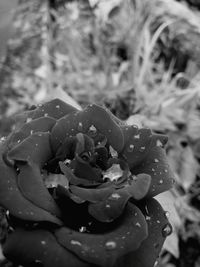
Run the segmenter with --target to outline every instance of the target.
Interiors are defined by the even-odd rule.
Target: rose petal
[[[67,198],[67,200],[71,200],[78,204],[81,204],[85,202],[86,201],[77,196],[71,193],[68,188],[63,187],[62,185],[58,185],[55,192],[56,192],[56,195],[59,200],[64,198],[66,200]],[[67,207],[66,202],[65,200],[65,209],[68,211],[69,207]],[[65,214],[64,215],[65,217]]]
[[[7,141],[10,149],[22,142],[22,141],[30,135],[37,132],[46,132],[50,131],[53,126],[56,122],[56,120],[52,118],[48,117],[43,117],[31,121],[22,126],[22,128],[18,131],[12,134]]]
[[[136,180],[134,180],[124,183],[122,188],[119,189],[112,193],[108,198],[103,201],[93,204],[89,204],[89,209],[88,207],[89,212],[93,217],[99,221],[104,222],[110,222],[119,217],[122,213],[127,202],[130,198],[134,198],[135,200],[139,200],[146,196],[147,192],[148,192],[151,181],[151,177],[149,175],[143,174],[139,174],[141,175],[138,175]]]
[[[98,188],[93,189],[89,188],[89,189],[71,185],[70,187],[70,191],[75,195],[79,197],[84,200],[95,203],[101,201],[103,201],[109,197],[114,191],[114,187],[102,188],[98,189]]]
[[[0,204],[6,209],[8,209],[11,214],[16,217],[24,220],[33,221],[47,221],[52,222],[56,224],[62,224],[59,219],[52,215],[48,212],[36,206],[30,202],[30,201],[23,197],[17,186],[16,179],[17,179],[15,171],[11,168],[4,164],[4,163],[1,156],[0,161],[1,178],[0,181]],[[4,148],[1,149],[4,150]]]
[[[158,195],[158,194],[168,190],[171,188],[174,182],[174,175],[168,164],[165,152],[162,148],[157,146],[157,147],[152,148],[148,155],[143,162],[136,167],[131,170],[133,174],[145,173],[150,175],[151,177],[151,183],[147,197],[152,197]]]
[[[96,219],[99,221],[104,222],[111,222],[117,218],[122,214],[127,203],[130,197],[131,197],[130,194],[125,191],[121,191],[117,190],[109,196],[106,200],[100,202],[94,203],[89,204],[88,210],[91,215]]]
[[[73,162],[74,174],[78,177],[91,181],[97,181],[95,182],[102,181],[102,172],[100,168],[92,167],[88,162],[83,160],[78,156],[77,155]]]
[[[122,127],[121,125],[122,131],[123,129],[125,144],[123,150],[121,153],[126,159],[128,163],[130,168],[132,168],[136,166],[141,163],[150,152],[152,148],[153,147],[157,145],[162,146],[167,142],[167,137],[163,135],[161,135],[153,134],[150,129],[146,128],[142,128],[140,129],[139,130],[137,126],[128,126]]]
[[[66,177],[69,181],[69,183],[75,185],[79,185],[90,186],[99,185],[99,183],[94,180],[88,180],[76,177],[70,168],[67,167],[63,162],[59,162],[59,165],[61,170]]]
[[[55,152],[58,148],[64,141],[67,136],[74,136],[78,133],[81,132],[86,134],[93,138],[93,139],[100,135],[102,139],[102,134],[106,136],[109,144],[117,151],[121,151],[124,145],[122,132],[120,128],[115,121],[114,121],[106,110],[96,105],[90,105],[83,110],[84,111],[79,111],[75,113],[72,113],[60,119],[53,128],[52,131],[51,140],[53,149]]]
[[[27,199],[37,206],[59,217],[61,216],[60,210],[59,209],[54,200],[48,191],[44,184],[41,173],[39,168],[36,164],[28,162],[30,163],[28,164],[24,164],[19,166],[20,172],[17,179],[19,189],[25,197]]]
[[[20,144],[16,146],[8,152],[8,157],[13,160],[21,161],[25,161],[29,162],[30,161],[35,163],[41,166],[49,160],[52,156],[52,154],[49,140],[50,134],[48,133],[34,133],[21,142]]]
[[[139,174],[134,181],[134,179],[126,184],[124,188],[119,189],[118,191],[125,191],[132,197],[136,200],[140,200],[145,197],[149,190],[149,189],[151,182],[151,176],[150,176],[146,174]]]
[[[161,249],[166,237],[171,231],[171,227],[160,204],[154,199],[150,199],[141,204],[143,211],[145,217],[148,224],[148,237],[142,243],[138,250],[129,253],[125,255],[120,259],[119,259],[114,267],[129,267],[130,265],[136,267],[153,267],[156,260],[160,253]]]
[[[43,230],[37,230],[29,231],[18,229],[12,233],[8,235],[6,242],[3,247],[3,252],[6,258],[13,262],[17,264],[22,264],[26,266],[35,266],[39,263],[46,267],[64,267],[68,266],[73,267],[89,267],[89,264],[83,262],[77,257],[69,251],[65,249],[59,244],[57,242],[56,238],[50,232]]]
[[[144,218],[142,214],[138,208],[134,204],[129,204],[127,207],[119,224],[117,224],[113,231],[102,234],[95,235],[95,234],[80,233],[64,227],[56,231],[55,234],[59,243],[64,247],[74,253],[84,261],[104,267],[109,266],[113,266],[117,258],[131,251],[135,250],[139,247],[141,243],[147,236],[147,226]]]

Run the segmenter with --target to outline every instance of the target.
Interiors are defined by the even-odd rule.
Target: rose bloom
[[[87,267],[91,266],[114,267],[152,267],[158,256],[166,237],[171,233],[172,229],[165,212],[160,205],[153,197],[162,192],[170,189],[173,183],[173,174],[167,162],[165,152],[163,148],[167,141],[167,136],[152,133],[150,129],[126,125],[107,110],[95,104],[89,105],[80,111],[58,99],[55,99],[17,116],[17,127],[8,137],[1,141],[0,178],[0,203],[7,212],[8,229],[7,234],[2,246],[5,257],[16,264],[25,266],[66,267]]]

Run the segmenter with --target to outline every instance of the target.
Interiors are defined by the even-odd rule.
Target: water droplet
[[[169,171],[166,169],[163,171],[166,173]]]
[[[146,204],[145,207],[146,214],[149,214],[148,208]]]
[[[115,150],[114,150],[112,146],[109,146],[110,153],[112,157],[118,157],[118,152]]]
[[[161,178],[158,182],[158,184],[163,184],[163,180]]]
[[[161,147],[163,146],[162,142],[158,139],[156,142],[156,146]]]
[[[167,211],[164,212],[164,216],[167,220],[170,216],[170,213]]]
[[[56,108],[59,109],[60,107],[60,105],[56,105]]]
[[[89,128],[88,133],[91,137],[95,137],[97,133],[97,130],[95,126],[93,125],[92,124]]]
[[[72,245],[76,245],[81,246],[82,245],[79,241],[75,240],[71,240],[70,242]]]
[[[106,208],[110,208],[111,206],[108,204],[106,204]]]
[[[42,261],[37,259],[36,258],[35,263],[42,263]]]
[[[30,132],[31,136],[33,134],[33,130],[31,130]]]
[[[0,140],[2,142],[4,142],[6,139],[6,137],[1,137]]]
[[[149,216],[147,216],[145,217],[146,221],[150,221],[151,219],[151,217]]]
[[[158,159],[154,159],[154,162],[158,163],[160,161]]]
[[[111,195],[111,198],[116,199],[122,198],[121,197],[118,193],[114,193]]]
[[[139,150],[140,152],[144,152],[146,148],[145,147],[141,147]]]
[[[48,113],[46,113],[45,112],[44,117],[47,117],[48,115]]]
[[[46,241],[41,241],[42,246],[43,245],[46,245]]]
[[[133,152],[134,149],[134,145],[132,144],[130,144],[127,149],[128,152]]]
[[[86,230],[87,230],[85,226],[83,226],[79,228],[79,232],[86,232]]]
[[[160,220],[155,221],[159,224],[160,224]]]
[[[135,139],[139,139],[140,137],[140,135],[138,134],[136,135],[134,135],[133,138]]]
[[[162,232],[162,236],[165,237],[169,236],[172,232],[172,228],[171,224],[168,223],[163,227]]]
[[[141,226],[141,225],[138,221],[135,225],[140,228]]]
[[[108,250],[112,250],[116,248],[117,246],[116,242],[112,241],[107,241],[105,244],[105,245]]]
[[[156,261],[155,260],[154,267],[158,266],[158,263],[160,262]]]
[[[82,122],[79,122],[78,125],[77,129],[79,130],[77,131],[82,131],[83,130],[83,126]]]
[[[28,123],[32,121],[32,118],[27,118],[26,123]]]

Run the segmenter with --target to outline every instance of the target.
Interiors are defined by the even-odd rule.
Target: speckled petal
[[[28,266],[40,266],[41,263],[45,267],[67,267],[65,266],[74,267],[92,267],[92,266],[82,261],[72,253],[64,248],[59,244],[57,242],[56,238],[50,232],[43,230],[25,231],[27,230],[18,229],[12,233],[8,235],[6,242],[3,247],[3,252],[7,259],[17,264]]]
[[[148,237],[142,243],[138,250],[129,253],[125,255],[118,260],[114,266],[115,267],[130,267],[131,262],[131,266],[138,267],[153,267],[156,260],[161,250],[163,244],[167,236],[171,233],[172,229],[165,215],[165,213],[160,204],[154,199],[149,199],[147,202],[143,202],[140,208],[142,209],[148,225]]]
[[[121,151],[124,145],[123,135],[121,129],[105,109],[96,105],[90,105],[83,110],[84,111],[79,111],[75,113],[72,113],[60,119],[53,128],[52,131],[51,140],[53,149],[55,152],[58,148],[64,141],[67,136],[74,136],[79,133],[84,133],[94,139],[99,139],[96,137],[100,136],[102,140],[102,134],[106,136],[109,144],[117,151]]]
[[[94,180],[88,180],[76,177],[70,168],[67,167],[63,162],[59,162],[59,165],[61,170],[68,180],[70,184],[75,185],[81,185],[88,186],[99,185],[99,183]]]
[[[106,199],[93,204],[89,204],[89,208],[88,209],[90,214],[96,219],[102,222],[110,222],[119,217],[123,212],[125,205],[126,207],[127,201],[131,198],[132,198],[136,200],[140,200],[145,197],[149,189],[149,188],[151,181],[151,177],[145,174],[141,174],[136,177],[136,180],[132,180],[124,183],[121,187],[120,189],[116,190],[107,198]]]
[[[41,173],[39,167],[35,164],[31,162],[28,162],[30,163],[20,165],[19,167],[20,171],[17,178],[18,186],[21,192],[24,196],[27,199],[37,206],[49,212],[54,215],[60,217],[61,215],[60,211],[54,200],[48,191],[44,184]]]
[[[64,247],[72,252],[84,261],[94,264],[98,266],[107,267],[112,267],[116,261],[118,257],[122,256],[127,253],[134,250],[138,249],[141,243],[147,236],[147,225],[144,217],[139,209],[134,205],[129,203],[125,210],[120,222],[116,226],[113,230],[103,234],[91,234],[75,232],[70,229],[64,227],[57,230],[55,234],[59,243]]]
[[[51,129],[54,125],[56,122],[56,120],[52,118],[48,117],[44,117],[33,120],[32,120],[23,125],[20,129],[12,134],[7,141],[9,149],[10,149],[22,142],[23,140],[34,133],[39,132],[46,132],[51,131]]]
[[[101,189],[95,188],[94,189],[88,188],[82,188],[77,186],[71,185],[70,187],[70,191],[75,195],[79,197],[84,200],[94,203],[101,201],[103,201],[109,197],[114,191],[115,190],[114,187],[100,188]]]
[[[152,148],[143,162],[136,167],[131,170],[133,174],[145,173],[150,175],[151,177],[151,184],[149,190],[149,191],[146,197],[152,197],[158,195],[158,194],[168,190],[171,188],[174,182],[174,175],[168,164],[165,152],[161,147],[155,146],[157,147]]]
[[[124,142],[125,144],[123,149],[121,153],[126,159],[128,163],[130,168],[133,168],[142,162],[148,154],[149,153],[151,153],[151,149],[156,146],[163,146],[166,144],[167,140],[167,136],[163,135],[153,134],[151,130],[147,128],[144,128],[138,129],[138,127],[133,125],[134,126],[121,126],[122,129],[124,134]]]
[[[48,212],[36,206],[22,195],[18,188],[16,178],[17,180],[17,176],[14,169],[7,166],[4,162],[1,155],[0,160],[0,171],[1,169],[0,178],[1,176],[0,183],[0,203],[5,209],[9,210],[10,214],[16,217],[24,220],[33,221],[48,221],[57,224],[62,224],[60,220],[55,217]]]
[[[27,161],[27,162],[31,161],[41,166],[45,163],[52,157],[52,153],[50,145],[50,134],[48,133],[34,133],[28,137],[8,152],[8,156],[11,160],[22,161]]]

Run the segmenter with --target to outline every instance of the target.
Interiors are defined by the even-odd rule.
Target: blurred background
[[[173,226],[174,232],[165,242],[160,258],[156,263],[156,267],[200,267],[200,261],[200,146],[200,0],[194,0],[80,0],[0,0],[0,139],[12,131],[14,122],[12,116],[18,112],[28,109],[31,105],[40,103],[58,97],[75,106],[84,106],[91,102],[95,102],[108,108],[119,118],[133,124],[149,127],[155,132],[167,134],[169,138],[167,149],[167,155],[171,166],[176,176],[176,182],[174,188],[170,191],[162,194],[157,197],[169,214],[169,219]],[[4,221],[0,219],[0,240],[3,235]],[[13,266],[10,262],[1,261],[0,266]]]

